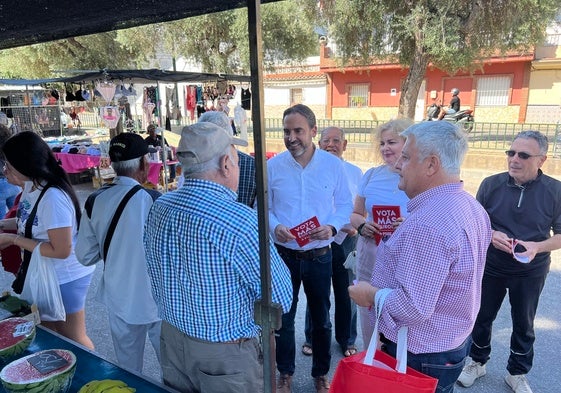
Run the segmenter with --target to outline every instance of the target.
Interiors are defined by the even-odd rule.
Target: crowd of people
[[[311,375],[316,392],[328,393],[332,354],[331,287],[335,298],[335,338],[344,356],[352,356],[362,349],[357,347],[358,324],[366,347],[374,339],[383,351],[396,357],[398,330],[408,327],[408,366],[438,379],[438,392],[452,393],[456,384],[468,387],[485,374],[491,351],[492,324],[508,292],[513,328],[505,383],[516,393],[532,392],[526,377],[533,364],[534,319],[551,261],[551,251],[561,248],[561,183],[541,171],[548,149],[548,139],[538,131],[520,131],[507,151],[507,170],[483,180],[475,198],[464,190],[459,171],[468,148],[467,135],[451,123],[392,120],[374,131],[381,164],[364,172],[343,158],[347,145],[344,130],[333,126],[319,131],[314,112],[300,103],[285,109],[283,116],[285,151],[267,161],[268,237],[272,302],[279,305],[283,322],[276,332],[276,392],[291,393],[298,334],[304,337],[303,353],[312,357]],[[254,319],[254,304],[262,298],[254,159],[235,148],[248,143],[235,137],[227,117],[219,111],[183,128],[176,152],[184,178],[182,187],[164,195],[142,188],[148,173],[149,142],[132,133],[119,134],[110,141],[109,153],[116,179],[90,195],[82,208],[67,177],[46,143],[31,131],[3,137],[0,141],[5,182],[22,189],[16,216],[0,220],[0,248],[16,247],[25,251],[13,285],[18,293],[33,251],[37,247],[44,262],[55,266],[66,315],[64,320],[44,322],[47,327],[91,349],[94,345],[86,333],[84,303],[95,265],[102,260],[104,269],[97,296],[107,307],[111,334],[118,364],[141,373],[146,337],[151,341],[161,366],[163,383],[182,392],[256,392],[264,390],[261,329]],[[373,337],[373,306],[378,290],[389,289],[379,320],[379,336]],[[306,296],[306,331],[295,332],[295,317],[301,286]],[[389,233],[372,208],[381,206],[395,213]],[[356,252],[356,267],[347,266],[349,255]],[[153,133],[154,144],[162,144]]]

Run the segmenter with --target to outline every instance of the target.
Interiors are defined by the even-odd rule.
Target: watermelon
[[[76,356],[70,351],[62,349],[53,349],[51,350],[46,350],[31,354],[16,360],[4,367],[0,373],[0,379],[5,390],[9,393],[35,392],[56,393],[65,393],[69,391],[76,368]],[[33,357],[40,355],[48,355],[47,352],[54,353],[67,361],[64,365],[54,370],[44,373],[39,372],[31,363]]]
[[[0,321],[0,361],[7,362],[24,352],[32,342],[35,336],[35,324],[23,318],[15,317]]]

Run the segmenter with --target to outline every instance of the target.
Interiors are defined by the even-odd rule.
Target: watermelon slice
[[[32,342],[35,336],[35,324],[23,318],[15,317],[0,321],[0,361],[8,362],[12,358],[24,352]]]
[[[9,393],[35,392],[62,393],[68,392],[72,382],[76,367],[76,356],[70,351],[62,349],[55,349],[41,351],[21,358],[14,361],[5,366],[0,373],[0,379],[5,390]],[[33,360],[39,357],[48,355],[54,353],[65,360],[63,365],[51,371],[42,373],[32,364]]]

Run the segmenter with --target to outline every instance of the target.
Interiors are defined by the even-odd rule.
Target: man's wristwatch
[[[332,236],[335,236],[337,233],[337,231],[335,227],[333,226],[331,226],[332,232]]]
[[[362,232],[361,234],[363,228],[365,225],[365,223],[363,223],[359,225],[357,229],[358,234],[361,236],[362,236]]]

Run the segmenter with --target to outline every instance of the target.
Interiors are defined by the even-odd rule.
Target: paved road
[[[558,373],[561,368],[561,308],[558,303],[561,298],[561,252],[557,251],[554,255],[554,261],[543,292],[536,320],[536,337],[534,367],[528,378],[535,393],[554,393],[561,392],[561,378]],[[508,304],[504,304],[495,324],[493,335],[493,344],[492,358],[487,367],[488,374],[469,389],[457,387],[456,392],[491,393],[511,392],[503,380],[506,371],[505,367],[509,349],[509,340],[511,329]],[[98,264],[89,293],[86,306],[88,333],[96,346],[96,350],[102,357],[114,361],[115,357],[109,333],[105,307],[93,299],[102,273],[102,266]],[[305,303],[305,295],[301,292],[296,322],[297,341],[297,355],[293,389],[294,393],[303,393],[314,392],[313,384],[310,376],[311,358],[302,355],[300,349],[303,339],[303,318]],[[151,378],[158,380],[160,376],[156,358],[148,342],[147,345],[144,374]],[[0,270],[0,291],[9,290],[13,276]],[[88,183],[75,186],[82,203],[93,189]],[[333,356],[331,376],[342,355],[338,346],[333,338],[332,349]],[[356,344],[362,347],[360,339]]]

